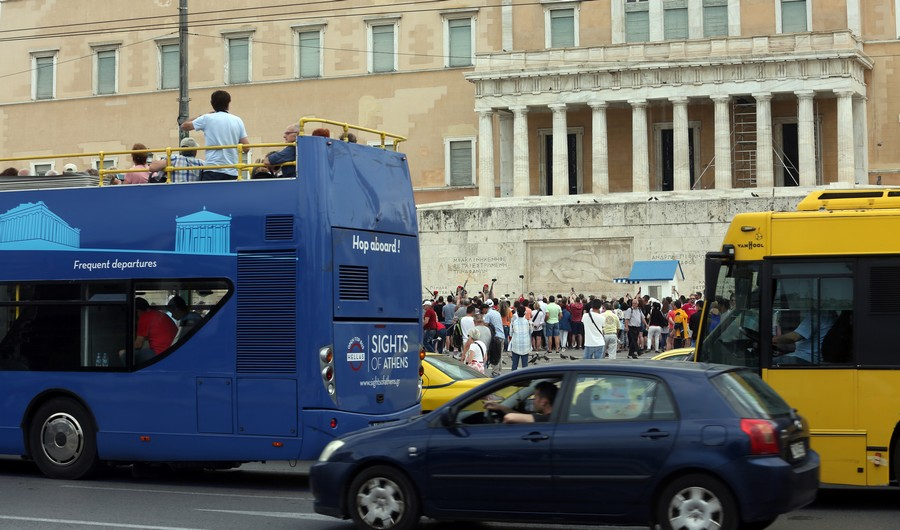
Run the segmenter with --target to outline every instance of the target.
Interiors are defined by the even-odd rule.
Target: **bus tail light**
[[[753,455],[764,455],[779,454],[779,449],[777,432],[776,427],[771,421],[763,419],[749,419],[745,418],[741,420],[741,428],[744,433],[748,435],[750,442],[750,453]]]
[[[326,346],[319,349],[320,371],[323,383],[328,394],[336,404],[336,381],[334,363],[334,352],[331,346]]]

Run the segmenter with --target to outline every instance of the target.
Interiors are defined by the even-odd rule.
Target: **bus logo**
[[[348,345],[347,352],[347,360],[350,366],[353,371],[359,371],[365,363],[366,357],[365,349],[359,337],[354,337]]]

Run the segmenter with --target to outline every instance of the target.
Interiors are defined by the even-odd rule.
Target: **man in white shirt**
[[[605,319],[601,316],[600,311],[602,304],[601,299],[595,299],[591,301],[590,311],[584,315],[583,321],[584,325],[584,359],[602,359],[606,348],[606,342],[602,331],[602,327]]]

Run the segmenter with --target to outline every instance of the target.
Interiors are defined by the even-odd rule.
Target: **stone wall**
[[[810,188],[777,188],[761,197],[762,190],[708,190],[685,193],[582,195],[563,197],[498,198],[485,201],[475,198],[459,201],[418,206],[418,217],[421,247],[423,288],[427,291],[438,290],[443,296],[463,283],[471,294],[495,279],[494,294],[500,296],[532,292],[545,295],[567,293],[573,288],[579,293],[621,296],[626,292],[634,292],[638,286],[613,283],[616,278],[628,278],[633,261],[675,259],[680,261],[685,277],[679,284],[682,292],[703,290],[704,258],[706,252],[719,249],[731,219],[737,213],[755,211],[792,211]]]

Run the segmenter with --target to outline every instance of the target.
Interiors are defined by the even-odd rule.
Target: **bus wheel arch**
[[[46,394],[32,404],[24,429],[28,454],[42,472],[48,477],[75,480],[88,477],[99,467],[99,458],[97,448],[97,432],[96,421],[87,406],[79,398],[67,393]]]

